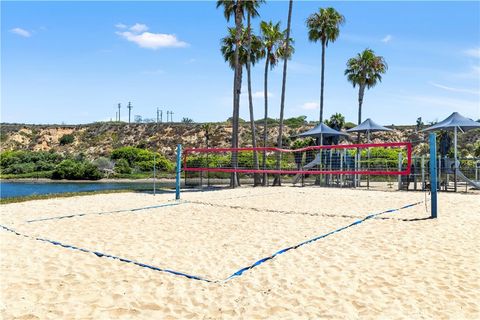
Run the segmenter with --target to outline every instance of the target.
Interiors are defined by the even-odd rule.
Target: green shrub
[[[114,169],[116,173],[121,174],[130,174],[132,170],[129,165],[127,160],[123,159],[119,159],[115,162],[115,166]]]
[[[52,174],[52,179],[79,179],[81,176],[80,167],[78,163],[73,160],[64,160],[56,166]]]
[[[307,123],[306,118],[308,117],[304,116],[298,116],[300,117],[296,117],[285,119],[284,122],[285,125],[291,128],[298,128]]]
[[[132,147],[122,147],[112,151],[111,158],[111,159],[115,160],[122,159],[126,160],[128,162],[129,166],[131,166],[137,161],[138,153],[140,149]]]
[[[35,171],[35,164],[30,162],[28,163],[16,163],[12,165],[6,170],[3,172],[9,174],[19,174],[30,173]]]
[[[149,171],[153,170],[154,153],[148,150],[131,147],[124,147],[116,149],[112,152],[111,158],[115,160],[123,159],[128,162],[128,166],[131,167],[137,168],[141,171]],[[170,172],[174,170],[174,164],[162,155],[158,153],[155,153],[155,159],[156,167],[159,170],[167,171]]]
[[[474,145],[474,156],[476,157],[480,157],[480,141],[476,141]]]
[[[31,172],[49,171],[64,158],[61,155],[53,152],[47,152],[39,151],[41,152],[25,151],[7,151],[0,153],[0,168],[2,173],[15,174],[22,174]]]
[[[43,161],[45,160],[39,160],[35,165],[35,171],[49,171],[54,170],[55,166],[55,164],[51,162]]]
[[[82,164],[82,179],[93,180],[98,180],[102,178],[102,174],[94,164],[87,162],[86,162]]]
[[[66,134],[62,136],[59,141],[60,145],[65,145],[70,144],[74,142],[74,136],[71,134]]]
[[[52,179],[57,179],[80,180],[97,180],[102,178],[101,174],[97,167],[92,164],[88,162],[77,162],[73,160],[68,159],[63,161],[57,165],[52,173]]]
[[[358,126],[357,125],[351,122],[347,122],[344,124],[344,128],[347,130],[356,127],[354,126]]]

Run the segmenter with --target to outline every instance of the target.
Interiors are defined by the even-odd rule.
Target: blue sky
[[[171,109],[175,121],[187,116],[197,122],[222,121],[231,116],[233,74],[219,52],[220,39],[225,35],[228,23],[212,1],[178,2],[10,2],[1,1],[1,121],[27,123],[85,123],[115,119],[116,103],[122,103],[122,120],[127,120],[126,104],[131,101],[133,105],[132,114],[154,119],[157,106],[165,112]],[[293,1],[292,36],[295,40],[296,53],[289,63],[286,98],[286,117],[305,115],[311,120],[318,120],[321,44],[308,42],[305,19],[320,7],[333,6],[347,19],[336,42],[329,45],[326,54],[325,118],[336,112],[344,113],[347,121],[356,122],[358,109],[357,92],[343,75],[347,60],[366,48],[370,48],[387,60],[389,68],[380,84],[365,93],[363,119],[370,117],[383,124],[413,124],[419,116],[425,121],[441,120],[454,111],[475,119],[480,118],[480,2],[339,2]],[[261,20],[280,21],[286,27],[288,1],[269,1],[259,9],[261,16],[252,22],[257,29]],[[279,118],[279,111],[282,67],[278,66],[269,75],[269,116]],[[263,117],[263,60],[253,70],[254,105],[256,118]],[[240,117],[248,119],[245,78]]]

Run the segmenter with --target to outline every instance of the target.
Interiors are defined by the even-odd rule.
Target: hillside
[[[155,149],[169,158],[174,159],[177,144],[181,144],[185,147],[206,147],[205,134],[201,124],[165,123],[160,124],[150,123],[139,123],[131,124],[110,122],[81,125],[36,125],[14,124],[1,124],[0,131],[1,151],[11,150],[52,151],[64,154],[73,154],[84,153],[86,157],[92,159],[102,156],[108,156],[113,149],[125,146],[133,146],[142,148]],[[373,142],[383,142],[410,141],[414,142],[416,151],[425,150],[426,146],[418,143],[427,137],[425,133],[415,133],[415,126],[399,126],[392,132],[387,132],[372,134]],[[230,147],[232,125],[223,123],[211,123],[209,147]],[[473,145],[476,141],[480,141],[480,130],[474,130],[460,135],[459,146],[466,153],[473,153]],[[251,131],[248,123],[243,123],[240,127],[240,146],[251,146]],[[284,131],[287,146],[291,143],[289,138],[314,126],[312,125],[305,125],[295,128],[285,127]],[[268,133],[268,142],[270,146],[275,145],[278,127],[272,124]],[[73,135],[74,139],[70,144],[61,145],[60,140],[65,135]],[[258,125],[256,133],[262,133],[262,126]],[[351,142],[355,139],[356,135],[351,135]],[[258,136],[258,146],[262,138]],[[362,142],[366,141],[362,134]]]

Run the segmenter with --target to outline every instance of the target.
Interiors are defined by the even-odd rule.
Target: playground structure
[[[437,187],[439,191],[451,191],[449,192],[463,191],[467,192],[471,189],[476,189],[480,190],[480,158],[459,158],[454,167],[455,161],[451,158],[439,155],[436,159],[438,171],[437,174]],[[412,156],[412,166],[410,174],[399,179],[398,190],[417,190],[422,191],[427,190],[430,182],[429,175],[429,156]]]
[[[289,183],[305,185],[310,184],[325,186],[348,187],[357,187],[361,185],[362,176],[404,176],[410,174],[412,155],[412,145],[408,143],[386,143],[376,144],[333,145],[311,146],[294,150],[271,148],[244,148],[234,149],[228,148],[206,149],[188,149],[184,151],[183,165],[186,186],[203,186],[205,182],[208,187],[219,185],[228,180],[231,173],[235,172],[239,177],[239,181],[247,183],[254,180],[256,175],[262,175],[262,185],[268,186],[272,176],[276,177],[281,176],[284,183]],[[253,163],[254,153],[259,157],[264,156],[266,160],[257,165]],[[232,156],[237,158],[237,167],[232,167]]]
[[[209,149],[186,149],[183,158],[184,185],[191,188],[220,187],[229,185],[231,173],[236,172],[240,183],[244,185],[253,184],[257,175],[261,179],[264,186],[270,185],[274,177],[281,175],[283,184],[298,186],[315,185],[326,187],[421,191],[429,190],[431,182],[430,173],[430,155],[413,155],[411,143],[371,143],[358,145],[313,146],[295,150],[271,148]],[[480,158],[460,158],[454,167],[453,159],[439,155],[434,158],[437,166],[437,191],[466,191],[480,189]],[[252,160],[255,151],[259,159],[266,152],[266,163],[264,167],[260,161],[259,167],[255,168]],[[236,153],[239,165],[236,169],[231,167],[231,157]],[[279,155],[282,160],[280,169],[276,169],[275,161]]]
[[[428,174],[432,156],[437,166],[436,181],[437,189],[443,191],[480,190],[480,158],[459,158],[457,154],[457,139],[458,131],[464,132],[468,130],[480,128],[480,123],[478,123],[455,112],[444,120],[421,131],[433,131],[442,130],[439,141],[439,155],[430,155],[426,153],[412,154],[412,143],[388,143],[374,144],[370,143],[370,134],[379,131],[392,131],[391,129],[377,124],[369,118],[347,132],[366,133],[368,144],[323,145],[323,137],[330,138],[330,143],[338,143],[339,137],[349,137],[346,133],[331,128],[322,123],[311,129],[295,136],[297,138],[314,137],[319,145],[293,150],[270,148],[259,148],[187,149],[184,158],[185,187],[220,186],[230,182],[233,175],[238,183],[253,183],[257,185],[269,186],[271,175],[275,175],[275,184],[282,178],[284,183],[290,180],[290,175],[295,175],[291,181],[295,185],[300,184],[304,186],[310,184],[328,187],[350,187],[383,188],[403,190],[427,190],[434,179]],[[447,131],[454,131],[453,157],[449,152],[452,147]],[[260,159],[261,163],[253,164],[253,159]],[[415,143],[426,143],[422,140]],[[237,165],[232,166],[236,161]],[[402,150],[402,146],[407,148]]]
[[[403,181],[408,181],[414,167],[412,163],[412,143],[393,143],[369,144],[346,145],[314,146],[293,150],[274,148],[233,148],[203,149],[185,149],[183,154],[182,146],[178,144],[177,155],[176,200],[180,200],[180,193],[181,159],[183,159],[183,169],[185,176],[185,186],[188,187],[189,174],[197,175],[197,182],[196,187],[203,187],[203,174],[206,173],[207,184],[210,188],[219,181],[226,180],[231,182],[236,179],[239,185],[241,180],[240,174],[250,176],[248,180],[256,185],[258,174],[263,174],[263,185],[268,185],[268,174],[274,174],[278,178],[282,176],[295,175],[292,182],[294,185],[302,178],[302,185],[305,185],[305,177],[316,175],[315,184],[322,184],[322,179],[317,178],[323,176],[326,185],[336,184],[340,186],[345,186],[345,181],[350,181],[354,187],[361,185],[361,175],[378,176],[398,176],[398,188],[402,189]],[[429,187],[431,195],[431,218],[437,218],[437,195],[438,187],[437,152],[436,133],[429,133]],[[424,169],[425,157],[422,157],[422,190],[427,190],[427,176]],[[258,159],[258,152],[263,152],[262,168],[257,162],[252,169],[253,159]],[[267,159],[267,153],[273,154],[277,162],[269,165]],[[230,174],[230,179],[218,177],[218,174]],[[398,155],[398,162],[392,160],[392,155]],[[362,161],[362,154],[367,154],[367,159]],[[210,178],[210,174],[216,175]]]

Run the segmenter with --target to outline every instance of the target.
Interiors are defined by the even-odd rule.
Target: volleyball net
[[[243,148],[210,148],[206,149],[190,148],[185,149],[183,155],[183,170],[187,173],[209,173],[213,178],[218,173],[267,174],[295,175],[410,175],[412,156],[412,144],[407,142],[399,142],[397,143],[380,143],[337,145],[311,146],[299,149],[282,149],[271,147]]]

